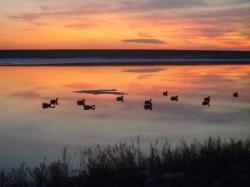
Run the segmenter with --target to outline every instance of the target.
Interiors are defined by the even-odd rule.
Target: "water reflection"
[[[250,129],[249,125],[250,117],[250,66],[159,66],[155,67],[32,67],[0,67],[0,74],[0,147],[1,151],[0,158],[0,168],[13,166],[21,161],[37,162],[42,160],[44,156],[55,159],[64,145],[69,145],[72,149],[77,150],[83,146],[88,146],[134,140],[140,134],[141,140],[146,144],[156,139],[168,138],[170,142],[178,142],[181,136],[189,140],[194,138],[203,139],[208,136],[237,137],[244,137],[249,135]],[[126,100],[123,104],[117,101],[118,94],[90,94],[73,92],[77,90],[101,90],[104,88],[116,88],[117,92],[127,93]],[[40,107],[42,102],[49,102],[55,96],[60,99],[60,105],[52,110],[44,110]],[[76,105],[77,100],[86,99],[86,105],[91,106],[93,103],[96,107],[94,112],[83,112],[83,108]],[[143,108],[144,100],[153,99],[153,109],[150,113]],[[211,107],[202,106],[202,102],[206,96],[211,96]],[[170,98],[177,95],[180,97],[179,102],[172,102]],[[233,92],[239,92],[239,98],[233,97]],[[163,91],[168,91],[168,96],[163,96]]]
[[[105,94],[116,95],[128,95],[122,92],[120,92],[116,89],[108,89],[110,90],[106,89],[107,90],[103,89],[101,90],[88,90],[74,91],[76,93],[90,94],[97,95]]]

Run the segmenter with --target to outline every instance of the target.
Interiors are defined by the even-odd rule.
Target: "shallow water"
[[[198,139],[202,140],[210,136],[214,136],[243,138],[250,135],[250,65],[228,65],[218,66],[165,66],[101,67],[0,67],[0,151],[0,168],[14,167],[22,161],[32,164],[42,161],[45,156],[49,159],[57,159],[63,146],[68,145],[72,151],[76,151],[84,147],[93,146],[97,144],[103,145],[117,143],[121,141],[134,141],[139,136],[143,144],[147,145],[154,140],[168,138],[169,142],[177,143],[181,137],[188,140]],[[116,89],[121,92],[127,93],[124,104],[116,101],[117,95],[94,95],[73,92],[81,90],[95,90],[98,89]],[[96,104],[96,111],[84,111],[81,107],[76,105],[76,101],[82,98],[86,99],[87,104]],[[59,105],[53,109],[42,109],[41,104],[59,96]],[[145,111],[143,107],[144,101],[150,97],[153,101],[153,111]],[[211,107],[201,105],[202,99],[207,95],[211,96]],[[179,102],[170,102],[170,96],[179,95]],[[232,97],[232,92],[239,91],[241,97],[237,98]],[[168,97],[162,96],[162,92],[166,90],[170,91]]]

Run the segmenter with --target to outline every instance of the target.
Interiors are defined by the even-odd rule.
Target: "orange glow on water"
[[[26,160],[33,160],[35,156],[41,162],[41,155],[58,150],[67,144],[78,149],[84,147],[130,141],[135,140],[139,135],[143,144],[149,144],[157,139],[162,140],[166,138],[172,142],[178,143],[181,137],[190,140],[197,139],[202,140],[210,136],[226,138],[237,137],[249,137],[249,106],[250,65],[219,65],[217,66],[148,66],[90,67],[0,67],[0,125],[1,149],[7,156],[0,154],[0,165],[10,167],[14,163]],[[123,103],[116,101],[117,95],[92,95],[72,92],[78,90],[95,90],[97,89],[116,89],[127,94]],[[77,106],[76,101],[84,98],[88,104],[96,104],[96,111],[84,111],[82,106]],[[43,102],[47,102],[59,96],[59,104],[56,108],[43,110],[41,106]],[[153,111],[144,110],[144,101],[152,97]],[[211,106],[202,106],[201,102],[206,96],[211,96]],[[179,95],[179,102],[170,101],[170,96]],[[239,91],[239,98],[234,98],[231,93]],[[167,98],[161,94],[166,90],[170,92]]]
[[[215,89],[224,89],[222,88],[216,88],[216,84],[214,80],[218,79],[219,82],[225,79],[225,88],[228,80],[234,83],[234,87],[239,88],[243,87],[246,82],[245,77],[249,76],[250,72],[250,66],[232,66],[162,66],[144,67],[136,66],[130,67],[123,66],[125,67],[1,67],[0,82],[4,82],[1,87],[2,92],[9,92],[9,90],[24,89],[29,87],[38,88],[49,88],[52,90],[59,90],[63,91],[67,90],[69,93],[74,90],[89,89],[118,89],[128,93],[147,93],[156,94],[166,89],[167,89],[182,93],[191,92],[199,88],[208,89],[212,84]],[[8,79],[9,84],[5,83]],[[17,88],[21,85],[21,88]]]

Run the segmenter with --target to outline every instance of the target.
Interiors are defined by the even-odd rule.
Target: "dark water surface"
[[[127,66],[113,67],[0,67],[0,152],[0,168],[7,168],[15,166],[22,161],[32,164],[39,162],[45,156],[49,159],[57,158],[63,146],[67,145],[76,152],[83,147],[93,146],[97,144],[103,145],[117,143],[121,141],[134,141],[139,135],[144,146],[157,139],[163,140],[167,137],[170,142],[176,143],[182,137],[188,140],[196,139],[202,140],[210,136],[214,136],[243,138],[250,135],[250,65],[218,65],[216,66],[163,66],[131,67]],[[86,93],[78,93],[73,91],[88,90],[98,90],[115,89],[119,92],[126,93],[124,103],[116,102],[117,95],[109,94],[102,94],[94,95]],[[96,104],[96,111],[84,111],[81,107],[76,105],[76,101],[82,98],[86,98],[86,104]],[[40,105],[55,97],[59,97],[59,104],[56,108],[44,110]],[[145,99],[153,99],[153,111],[145,111],[143,105]],[[201,106],[202,98],[211,95],[211,107]],[[170,102],[170,96],[179,95],[179,102]],[[240,98],[232,98],[232,92],[239,91]],[[168,97],[162,96],[162,92],[166,90],[170,91]]]

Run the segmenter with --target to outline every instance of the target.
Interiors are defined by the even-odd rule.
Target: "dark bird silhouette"
[[[82,106],[80,105],[84,105],[85,101],[85,99],[81,99],[83,100],[78,100],[77,103],[77,105]]]
[[[85,111],[86,110],[95,110],[95,105],[83,105]]]
[[[178,102],[179,100],[178,99],[178,95],[174,96],[172,96],[171,99],[171,101],[175,101]]]
[[[210,106],[210,102],[206,101],[204,101],[203,100],[202,105],[210,107],[208,106]]]
[[[145,110],[152,110],[153,108],[152,104],[145,104],[144,107]]]
[[[124,102],[124,96],[120,96],[116,98],[117,101]]]
[[[168,96],[168,91],[164,91],[166,92],[163,92],[163,96]]]
[[[50,104],[53,105],[58,105],[58,98],[50,100]]]
[[[49,103],[43,103],[42,106],[43,109],[51,108],[55,108],[56,107]]]
[[[206,97],[204,99],[205,102],[210,102],[210,96]]]
[[[145,100],[144,105],[144,109],[147,110],[152,110],[153,106],[152,101],[152,99],[148,99],[150,100]]]
[[[147,100],[143,103],[146,105],[152,105],[152,99],[148,100]]]
[[[236,93],[233,93],[233,97],[239,97],[239,93],[238,92],[234,92]]]
[[[86,110],[95,110],[95,105],[86,105],[85,103],[85,99],[82,100],[82,105],[85,111]]]

